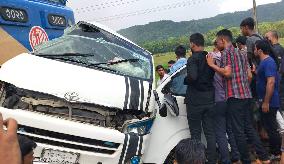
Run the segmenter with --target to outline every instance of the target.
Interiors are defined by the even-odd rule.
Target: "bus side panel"
[[[39,25],[35,25],[31,27],[27,27],[11,26],[6,26],[1,25],[0,27],[12,37],[25,47],[27,49],[30,51],[32,51],[32,50],[29,39],[30,38],[29,34],[31,30],[34,26],[38,26],[43,27]],[[51,40],[55,38],[57,38],[63,35],[64,31],[63,30],[51,29],[45,29],[43,28],[46,33],[48,36],[49,40]],[[10,45],[6,45],[4,46],[8,46]]]
[[[4,20],[0,15],[0,29],[1,27],[0,34],[1,40],[0,44],[1,48],[0,61],[0,66],[4,62],[11,58],[24,52],[30,51],[34,50],[33,49],[30,42],[30,38],[33,38],[32,42],[37,42],[42,39],[34,39],[39,37],[35,37],[35,32],[34,35],[30,35],[31,30],[34,27],[39,26],[42,32],[46,35],[49,40],[62,36],[66,27],[54,26],[50,25],[48,21],[48,15],[51,14],[64,16],[66,20],[66,24],[70,25],[75,23],[73,11],[69,8],[65,6],[45,3],[33,1],[13,0],[5,0],[0,2],[0,7],[8,7],[20,9],[25,10],[28,16],[28,21],[23,23]],[[1,39],[5,38],[5,40]]]
[[[25,47],[19,42],[10,35],[3,29],[0,26],[0,53],[0,65],[1,65],[6,61],[14,57],[16,53],[17,54],[20,54],[24,52],[28,52],[28,49]]]

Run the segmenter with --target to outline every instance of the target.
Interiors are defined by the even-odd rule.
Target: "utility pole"
[[[253,14],[255,22],[255,29],[257,33],[259,32],[258,27],[257,13],[257,11],[256,0],[253,0]]]

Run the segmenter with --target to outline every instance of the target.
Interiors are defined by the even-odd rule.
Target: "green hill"
[[[221,14],[211,18],[196,20],[177,22],[167,20],[149,23],[150,24],[134,26],[129,28],[118,31],[121,34],[125,36],[131,40],[139,44],[142,44],[149,41],[162,40],[167,39],[171,37],[176,37],[187,36],[191,33],[198,32],[205,33],[220,26],[227,28],[234,27],[238,27],[241,21],[245,18],[252,15],[252,10],[245,11],[231,13]],[[258,16],[259,22],[272,22],[282,20],[284,19],[284,0],[281,1],[281,2],[263,5],[257,7]]]
[[[187,47],[188,49],[189,42],[188,37],[189,36],[186,35],[179,37],[170,37],[166,39],[151,41],[147,41],[140,45],[151,52],[155,54],[159,53],[172,52],[179,45],[183,45]],[[274,30],[278,31],[280,37],[284,37],[284,19],[283,21],[271,22],[265,22],[259,23],[259,24],[258,28],[261,35],[263,35],[270,30]],[[208,46],[212,46],[213,43],[216,38],[216,33],[220,30],[224,28],[225,27],[220,26],[216,28],[205,33],[204,32],[205,41],[205,45]],[[228,29],[232,31],[234,38],[235,38],[242,34],[240,34],[240,29],[237,25],[236,27],[232,27]]]

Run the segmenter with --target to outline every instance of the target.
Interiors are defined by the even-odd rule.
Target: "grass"
[[[167,65],[168,61],[173,60],[177,61],[176,60],[176,56],[174,52],[167,52],[169,53],[154,54],[154,60],[155,66],[159,65],[163,65],[166,69],[168,69]],[[209,52],[212,51],[213,47],[211,46],[207,47],[204,49]],[[187,54],[187,57],[191,56],[190,55],[189,51]]]
[[[172,60],[176,60],[176,58],[174,52],[167,52],[169,53],[155,54],[154,56],[154,60],[155,66],[160,65],[162,65],[167,68],[167,65],[168,61]]]
[[[280,38],[280,40],[279,41],[282,46],[284,46],[284,38]]]

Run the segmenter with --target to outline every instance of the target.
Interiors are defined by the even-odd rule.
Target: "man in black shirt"
[[[280,63],[281,61],[280,73],[283,74],[284,72],[284,48],[279,44],[279,40],[277,39],[279,39],[278,34],[276,31],[269,31],[265,36],[267,40],[271,43],[273,50],[274,55],[279,59],[281,58],[281,59]]]
[[[280,86],[279,90],[280,92],[281,106],[282,110],[284,106],[284,48],[279,44],[279,40],[278,33],[275,31],[269,31],[265,36],[267,40],[269,40],[272,46],[275,57],[279,59],[281,58],[280,63],[280,69],[279,69],[281,76]]]
[[[259,61],[258,60],[254,55],[254,53],[255,45],[256,41],[264,39],[263,38],[263,37],[257,33],[256,34],[255,27],[255,22],[253,18],[249,17],[242,21],[240,25],[241,33],[245,36],[247,37],[246,43],[247,49],[247,55],[251,66],[252,68],[252,64],[253,64],[257,66]]]
[[[253,18],[250,17],[243,19],[240,25],[241,32],[243,36],[247,37],[246,43],[247,51],[247,55],[251,69],[253,69],[253,67],[257,67],[259,62],[259,59],[255,57],[254,53],[255,45],[256,41],[261,40],[264,38],[257,33],[256,34],[255,27],[255,22]],[[252,81],[250,85],[252,93],[253,98],[257,99],[256,87],[256,83],[255,74],[253,74]],[[255,100],[252,101],[255,103]]]
[[[208,66],[206,59],[207,53],[204,49],[204,39],[203,35],[199,33],[196,33],[190,36],[190,44],[192,55],[187,62],[187,77],[185,80],[188,86],[187,91],[185,102],[187,105],[187,115],[189,127],[191,135],[191,139],[201,140],[201,134],[202,130],[201,125],[202,125],[207,142],[207,152],[208,164],[216,164],[216,140],[214,128],[213,116],[214,114],[213,109],[215,100],[214,98],[214,94],[215,96],[213,82],[215,72]]]

